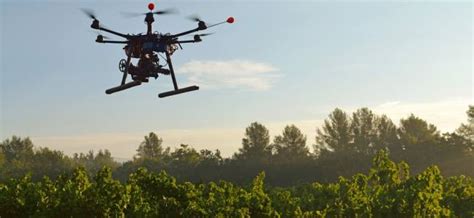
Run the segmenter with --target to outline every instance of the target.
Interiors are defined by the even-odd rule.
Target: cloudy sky
[[[197,25],[184,17],[198,13],[207,23],[221,22],[231,15],[236,18],[235,24],[218,26],[205,32],[216,32],[201,43],[184,46],[173,55],[178,80],[181,85],[196,84],[202,88],[198,91],[163,99],[157,98],[157,94],[172,89],[171,78],[161,77],[145,85],[111,95],[105,95],[104,90],[117,85],[122,77],[116,66],[124,56],[120,45],[103,45],[94,42],[96,33],[89,28],[90,20],[80,12],[80,8],[91,8],[95,10],[102,24],[119,32],[138,33],[147,31],[142,18],[124,18],[120,12],[146,12],[147,1],[46,1],[0,0],[0,67],[0,141],[14,135],[31,137],[36,145],[62,150],[67,154],[108,148],[117,158],[131,158],[144,135],[152,131],[163,137],[165,146],[190,144],[197,148],[220,149],[225,156],[229,156],[239,148],[246,126],[255,121],[265,124],[273,135],[279,134],[285,125],[294,124],[301,128],[307,136],[309,145],[314,144],[315,130],[336,106],[350,112],[361,107],[368,107],[380,114],[387,114],[397,123],[412,112],[438,126],[441,131],[452,131],[466,120],[465,110],[473,102],[472,49],[472,5],[469,1],[450,3],[442,1],[409,3],[400,1],[237,1],[190,1],[164,0],[156,2],[157,8],[177,8],[181,14],[159,17],[154,24],[155,31],[175,33],[193,28]]]

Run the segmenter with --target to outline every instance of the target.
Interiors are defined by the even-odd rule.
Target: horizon
[[[153,132],[163,139],[163,147],[169,147],[173,150],[182,144],[186,144],[197,150],[206,149],[213,151],[219,150],[223,158],[231,158],[238,150],[242,146],[241,141],[245,133],[245,129],[250,123],[242,128],[212,129],[173,129],[162,132],[156,132],[152,131],[140,133],[115,133],[91,135],[50,137],[43,137],[17,136],[20,137],[29,137],[32,141],[36,148],[45,147],[63,152],[66,155],[70,156],[81,153],[85,154],[90,151],[97,152],[100,150],[109,150],[116,161],[121,162],[132,160],[136,154],[136,150],[147,134]],[[446,133],[455,132],[461,124],[466,122],[467,118],[466,113],[463,121],[456,125],[452,122],[441,123],[441,128],[437,124],[425,119],[417,114],[409,111],[414,109],[416,105],[401,105],[400,102],[389,102],[373,109],[369,107],[376,115],[389,115],[383,112],[384,111],[398,117],[398,119],[388,116],[398,128],[400,119],[405,119],[412,114],[427,121],[427,123],[435,125],[437,129],[440,133]],[[276,135],[280,135],[284,127],[288,125],[294,125],[299,128],[306,137],[306,145],[312,153],[314,152],[313,145],[315,145],[316,129],[321,127],[326,118],[319,120],[309,120],[297,121],[293,123],[278,122],[272,123],[261,123],[269,129],[270,137],[272,141]],[[447,106],[457,105],[460,109],[464,102],[460,99],[436,106],[441,109]],[[127,154],[131,156],[115,156],[113,151],[117,151],[117,145],[125,149],[118,153]],[[63,144],[68,144],[72,149],[68,151],[62,150]],[[357,108],[353,108],[349,111],[345,111],[350,116]],[[395,106],[400,109],[395,112],[390,110]],[[201,143],[203,141],[211,141],[210,145]],[[416,110],[422,113],[423,106]],[[449,120],[454,117],[444,117],[445,120]],[[228,148],[222,152],[223,145]],[[432,117],[438,114],[431,114]],[[401,111],[400,108],[406,108]],[[7,139],[12,136],[3,139]]]

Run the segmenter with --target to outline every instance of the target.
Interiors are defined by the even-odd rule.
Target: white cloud
[[[428,121],[438,127],[439,130],[443,131],[454,131],[462,123],[467,121],[467,117],[466,112],[469,104],[474,104],[471,98],[456,98],[455,99],[451,99],[429,102],[418,103],[397,101],[389,102],[379,105],[371,109],[376,113],[385,114],[392,119],[395,123],[402,118],[405,118],[412,114]]]
[[[271,65],[264,63],[255,62],[244,60],[232,60],[228,61],[191,61],[182,65],[177,71],[178,73],[182,73],[188,76],[188,82],[208,88],[241,88],[253,90],[266,90],[270,89],[276,79],[280,77],[280,74],[277,74],[278,69]]]

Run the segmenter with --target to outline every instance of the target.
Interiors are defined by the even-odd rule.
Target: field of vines
[[[474,183],[471,177],[461,176],[444,178],[436,166],[430,167],[418,175],[409,175],[409,166],[405,163],[396,163],[390,160],[385,152],[379,152],[374,158],[371,170],[366,174],[358,174],[350,178],[339,178],[338,182],[326,184],[316,182],[288,187],[265,187],[265,172],[256,175],[252,183],[242,187],[225,181],[198,184],[186,182],[179,183],[164,171],[156,173],[143,168],[129,175],[128,181],[124,184],[112,178],[111,169],[104,167],[91,179],[83,168],[78,168],[70,175],[62,175],[53,180],[45,177],[40,181],[34,183],[28,175],[19,179],[12,179],[0,185],[0,217],[214,217],[474,217]]]

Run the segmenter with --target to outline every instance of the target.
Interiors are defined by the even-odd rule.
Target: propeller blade
[[[206,36],[214,34],[215,33],[204,33],[200,34],[196,34],[199,36]]]
[[[146,13],[129,12],[128,12],[121,12],[121,14],[122,16],[130,18],[131,17],[136,17],[146,15]]]
[[[191,15],[187,17],[187,19],[197,22],[203,21],[201,19],[198,15],[194,14],[195,15]]]
[[[80,9],[84,12],[82,13],[85,13],[88,17],[92,19],[97,20],[96,16],[93,10],[85,8]]]
[[[195,41],[202,41],[201,38],[201,37],[211,35],[215,33],[203,33],[201,34],[195,34],[193,37]]]
[[[173,8],[170,8],[168,9],[156,11],[153,12],[153,14],[160,15],[172,14],[176,14],[178,13],[177,9]]]
[[[152,12],[150,12],[154,14],[157,15],[161,15],[174,14],[178,13],[177,9],[173,8],[169,8],[171,9],[160,10]],[[134,17],[143,16],[149,13],[149,12],[145,13],[131,12],[121,12],[122,16],[127,17]]]

